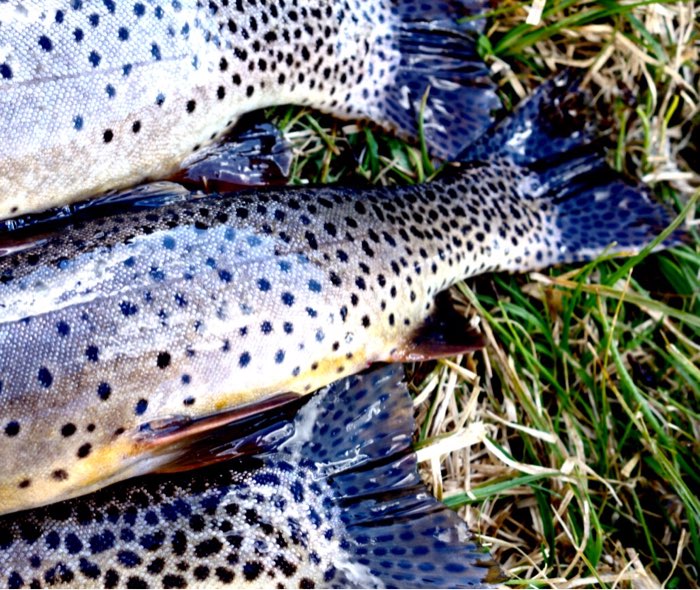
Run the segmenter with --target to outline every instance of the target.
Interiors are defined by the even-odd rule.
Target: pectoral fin
[[[298,409],[298,395],[289,393],[279,395],[234,409],[195,419],[182,416],[168,418],[142,425],[136,437],[137,444],[143,452],[150,456],[169,455],[168,460],[157,468],[156,472],[167,473],[188,470],[240,456],[258,453],[269,449],[275,439],[274,433],[284,429],[287,418]]]

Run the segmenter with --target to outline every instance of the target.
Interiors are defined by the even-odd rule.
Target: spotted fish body
[[[342,380],[312,398],[292,419],[281,417],[269,427],[279,440],[272,450],[251,460],[224,463],[219,466],[168,478],[147,478],[103,490],[90,496],[19,514],[0,517],[0,585],[10,587],[302,587],[359,587],[464,588],[496,581],[499,573],[487,554],[473,542],[464,522],[428,494],[417,473],[415,455],[409,452],[413,429],[413,407],[398,364],[357,377]],[[225,440],[226,432],[215,435],[219,441]]]
[[[498,102],[464,27],[454,24],[457,19],[481,8],[482,2],[449,0],[435,7],[413,0],[274,0],[265,2],[173,0],[1,0],[0,5],[0,218],[67,204],[110,189],[129,186],[147,178],[160,179],[175,173],[186,158],[224,135],[242,114],[266,106],[293,103],[308,105],[343,117],[366,118],[415,138],[419,102],[428,85],[433,87],[426,115],[427,139],[438,155],[447,156],[485,126]],[[459,98],[472,106],[460,120],[446,113],[445,103]]]
[[[187,421],[285,392],[304,394],[379,362],[428,358],[457,349],[437,332],[452,324],[435,304],[435,296],[460,279],[489,271],[523,271],[561,262],[591,259],[602,252],[635,253],[669,222],[664,209],[651,202],[644,188],[628,184],[608,171],[601,157],[578,149],[570,159],[563,154],[581,139],[556,141],[546,131],[531,132],[537,120],[523,114],[542,112],[543,93],[507,122],[521,143],[497,141],[513,155],[490,152],[489,160],[466,163],[427,185],[356,190],[341,187],[277,189],[197,198],[165,186],[139,198],[133,210],[75,222],[59,232],[39,235],[35,246],[0,259],[0,470],[0,511],[9,512],[88,492],[114,481],[161,467],[173,459],[171,441],[192,425]],[[547,163],[560,148],[559,166],[513,162],[527,153],[540,153]],[[464,350],[466,334],[451,335]],[[526,119],[530,134],[520,128]]]

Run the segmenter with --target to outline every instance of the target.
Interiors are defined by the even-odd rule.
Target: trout
[[[273,404],[308,393],[375,363],[429,359],[473,349],[480,343],[463,319],[437,296],[459,280],[486,272],[532,270],[559,263],[589,260],[603,253],[632,254],[646,245],[671,219],[665,209],[652,201],[646,188],[612,173],[595,147],[587,144],[587,127],[566,100],[569,91],[561,81],[543,86],[535,96],[466,153],[464,161],[427,184],[357,189],[340,187],[276,188],[222,195],[196,196],[167,184],[136,191],[130,209],[69,222],[61,231],[39,230],[0,262],[0,512],[10,512],[82,494],[133,475],[166,468],[180,453],[178,444],[263,403]],[[664,246],[675,244],[683,237],[677,232]]]
[[[448,0],[437,4],[410,0],[229,0],[0,0],[0,218],[61,206],[113,189],[171,176],[187,159],[228,134],[242,114],[267,106],[294,103],[313,107],[337,116],[366,119],[415,139],[422,95],[431,88],[424,112],[426,139],[436,155],[449,158],[491,124],[490,111],[500,106],[484,65],[476,53],[472,33],[483,20],[457,25],[457,19],[480,13],[486,0]],[[455,102],[469,106],[458,117],[447,107]]]
[[[281,415],[253,438],[267,437],[270,449],[258,456],[172,477],[144,478],[106,489],[89,496],[0,519],[1,587],[155,588],[214,587],[380,588],[385,587],[438,588],[482,587],[502,577],[488,553],[473,541],[465,523],[430,494],[418,475],[415,455],[410,449],[414,425],[412,400],[403,382],[402,366],[393,364],[365,375],[346,378],[313,396],[291,419]],[[214,440],[225,441],[230,432],[217,432]],[[233,435],[240,440],[240,428]]]

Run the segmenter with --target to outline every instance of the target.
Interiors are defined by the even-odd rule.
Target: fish
[[[0,514],[69,498],[142,473],[168,469],[201,433],[266,407],[284,404],[376,363],[418,361],[461,353],[481,347],[480,338],[467,320],[454,310],[445,291],[458,281],[487,272],[524,272],[555,264],[586,261],[601,255],[629,255],[646,246],[673,219],[663,205],[654,202],[647,187],[623,178],[608,167],[581,114],[570,102],[571,83],[560,79],[539,89],[529,101],[470,148],[464,160],[425,184],[384,187],[275,187],[218,195],[200,195],[168,183],[137,189],[127,197],[129,208],[70,220],[59,229],[35,225],[22,239],[10,231],[12,252],[0,259]],[[682,243],[686,236],[680,229],[659,247]]]
[[[164,179],[178,172],[182,165],[231,132],[242,114],[265,107],[292,103],[312,107],[339,117],[370,120],[405,137],[417,139],[422,97],[430,89],[423,115],[426,141],[437,157],[451,157],[487,128],[499,101],[485,65],[477,54],[475,36],[485,20],[477,18],[460,25],[458,20],[479,15],[488,7],[486,0],[448,0],[435,4],[411,0],[270,0],[264,1],[218,0],[2,0],[0,6],[0,219],[89,199],[108,190],[133,186],[143,181]],[[471,106],[457,118],[448,106],[455,101]]]
[[[431,495],[420,478],[411,444],[414,427],[412,400],[404,382],[402,365],[388,365],[364,374],[344,378],[309,398],[295,413],[284,411],[271,421],[266,437],[275,432],[276,440],[260,455],[170,477],[147,477],[109,487],[92,495],[0,518],[0,587],[146,588],[223,587],[371,588],[392,587],[431,588],[485,587],[505,579],[486,549],[476,543],[465,522]],[[209,443],[226,455],[228,436],[240,439],[240,430],[223,429]]]

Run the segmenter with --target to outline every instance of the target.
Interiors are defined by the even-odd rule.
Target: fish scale
[[[135,209],[73,222],[60,231],[39,233],[26,249],[0,259],[0,438],[0,511],[7,512],[87,492],[117,480],[166,466],[180,451],[170,444],[189,432],[190,420],[285,393],[305,394],[374,363],[426,359],[475,347],[473,336],[435,297],[457,281],[483,272],[535,270],[554,263],[587,260],[602,253],[632,253],[644,246],[670,220],[664,209],[651,201],[646,190],[613,174],[595,150],[582,149],[583,133],[569,135],[562,145],[549,135],[569,132],[557,125],[540,129],[523,144],[548,163],[517,164],[492,149],[490,159],[457,165],[429,184],[402,187],[355,189],[340,187],[282,188],[204,197],[166,183],[134,194]],[[504,124],[517,134],[521,115],[533,109],[547,120],[543,100],[559,104],[549,86]],[[496,134],[503,151],[514,147]],[[549,150],[563,150],[556,165]],[[566,83],[553,88],[566,95]]]
[[[131,186],[145,179],[162,179],[176,172],[186,157],[222,137],[244,113],[267,106],[291,103],[307,105],[344,117],[366,118],[415,138],[418,103],[428,85],[436,86],[425,113],[428,141],[440,155],[452,154],[490,121],[489,111],[499,104],[469,38],[453,20],[480,9],[481,2],[450,1],[435,8],[411,1],[272,0],[265,2],[170,0],[5,0],[0,3],[0,205],[0,218],[45,209],[94,196],[109,189]],[[446,117],[443,100],[460,96],[473,105],[463,118]],[[442,47],[445,57],[435,57],[434,47]],[[441,30],[431,21],[443,22]]]

